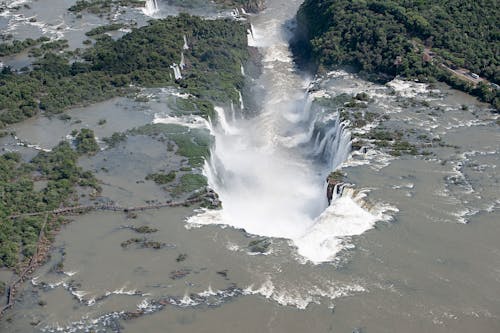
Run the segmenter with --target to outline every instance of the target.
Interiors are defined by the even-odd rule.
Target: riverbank
[[[307,0],[301,6],[297,14],[298,27],[294,50],[299,63],[311,65],[323,73],[343,65],[352,65],[359,71],[366,73],[368,78],[387,82],[397,76],[422,82],[442,81],[457,89],[467,92],[490,104],[498,111],[500,107],[500,92],[498,85],[481,82],[473,84],[445,68],[466,67],[477,76],[482,76],[494,83],[498,83],[498,63],[493,55],[498,47],[493,31],[496,29],[495,18],[498,12],[494,3],[476,4],[467,9],[468,17],[460,10],[462,4],[458,1],[445,4],[423,4],[413,7],[400,3],[383,4],[377,1],[352,4],[348,1],[325,1]],[[476,23],[473,30],[469,29],[471,20]],[[426,51],[432,48],[432,56]]]

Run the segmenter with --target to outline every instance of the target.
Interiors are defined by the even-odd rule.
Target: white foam
[[[420,95],[425,95],[427,98],[428,92],[428,85],[423,83],[418,83],[410,81],[398,79],[395,79],[390,82],[386,84],[395,90],[398,95],[408,98],[414,98]]]
[[[153,17],[159,12],[159,8],[158,5],[157,0],[146,0],[145,6],[143,9],[143,13],[148,16]]]
[[[175,117],[166,115],[167,116],[158,115],[160,114],[155,114],[154,121],[153,119],[153,124],[173,124],[185,126],[191,128],[209,128],[208,122],[201,117],[192,115]]]
[[[204,172],[209,184],[219,195],[224,209],[216,211],[205,210],[188,219],[188,228],[211,224],[231,226],[256,235],[289,239],[305,259],[315,263],[332,260],[342,247],[349,247],[349,237],[369,230],[382,214],[368,212],[360,207],[361,197],[342,198],[327,209],[325,177],[347,160],[350,150],[350,132],[346,129],[347,123],[340,120],[338,112],[331,120],[330,115],[318,118],[311,111],[311,103],[315,96],[325,93],[319,92],[308,97],[305,91],[310,85],[310,80],[302,78],[295,73],[287,40],[282,32],[280,20],[271,20],[263,25],[252,29],[251,34],[264,54],[264,61],[271,62],[276,65],[276,69],[264,69],[264,76],[270,78],[262,112],[258,117],[249,120],[240,119],[233,123],[228,122],[222,109],[216,109],[220,117],[219,128],[212,128],[211,132],[215,137],[215,144],[209,160],[205,163]],[[303,153],[301,146],[310,142],[314,146]],[[312,162],[313,158],[323,161],[320,167]],[[317,123],[321,129],[314,135]]]
[[[321,305],[322,299],[334,300],[340,297],[344,297],[355,293],[366,292],[365,288],[357,284],[347,285],[326,285],[322,287],[314,286],[308,289],[302,289],[300,286],[296,287],[278,287],[274,285],[270,277],[267,277],[266,281],[256,288],[252,284],[243,290],[243,295],[259,295],[272,300],[283,306],[292,306],[302,310],[307,308],[312,303]]]
[[[362,208],[365,193],[362,192],[356,193],[349,189],[345,189],[343,195],[332,203],[317,219],[311,228],[310,228],[299,238],[293,240],[300,255],[314,263],[319,263],[333,260],[336,254],[348,245],[352,236],[359,235],[370,229],[372,229],[376,222],[382,220],[388,220],[391,216],[384,214],[389,211],[397,211],[395,207],[380,205],[368,210]]]

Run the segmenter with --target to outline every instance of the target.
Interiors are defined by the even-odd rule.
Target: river
[[[371,83],[341,69],[317,79],[297,70],[287,47],[293,31],[293,17],[302,1],[268,0],[266,11],[250,17],[249,45],[259,48],[263,61],[262,75],[251,81],[249,91],[243,94],[257,110],[240,113],[218,107],[218,123],[205,125],[215,138],[210,161],[206,161],[203,172],[222,200],[223,210],[199,210],[183,207],[140,212],[134,220],[121,213],[95,212],[74,218],[56,237],[50,260],[23,287],[19,300],[0,322],[1,332],[164,332],[438,332],[500,332],[500,217],[498,211],[500,138],[497,119],[488,106],[443,85],[431,86],[397,79],[386,85]],[[147,89],[148,103],[123,97],[70,111],[71,123],[56,118],[36,117],[14,126],[18,139],[48,149],[78,126],[95,127],[98,138],[158,120],[169,121],[168,102],[177,92],[166,89]],[[83,168],[94,170],[103,184],[103,197],[125,206],[169,198],[167,193],[151,182],[140,182],[151,170],[177,168],[181,161],[164,148],[164,144],[145,136],[131,136],[123,144],[79,161]],[[393,156],[365,142],[367,148],[351,153],[351,141],[377,125],[407,133],[410,138],[429,138],[429,154]],[[363,92],[371,96],[365,110],[384,117],[360,127],[340,120],[336,109],[317,101]],[[329,206],[326,197],[326,175],[340,167],[349,186]],[[120,245],[129,239],[143,236],[163,244],[159,250]],[[32,148],[19,147],[12,138],[1,138],[2,146],[33,155]],[[153,234],[139,236],[127,226],[133,224],[159,229]],[[156,18],[176,12],[159,1],[159,10],[145,12]],[[65,263],[62,274],[52,269],[61,262]],[[127,18],[145,19],[142,13],[128,14]],[[104,125],[95,126],[101,118],[109,119]]]

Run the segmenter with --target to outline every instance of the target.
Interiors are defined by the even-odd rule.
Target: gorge
[[[50,8],[40,1],[9,1],[0,12],[0,26],[8,54],[0,58],[5,70],[0,75],[1,154],[0,245],[2,302],[7,303],[11,284],[35,257],[36,267],[16,289],[15,300],[0,320],[0,332],[305,332],[496,332],[500,329],[499,277],[500,263],[498,198],[500,150],[499,121],[495,108],[442,83],[379,69],[393,62],[366,51],[361,70],[352,60],[366,44],[369,35],[343,34],[343,38],[359,38],[359,44],[344,44],[337,36],[330,7],[345,6],[335,17],[356,16],[346,27],[389,17],[365,14],[383,7],[380,1],[222,0],[75,1],[53,0]],[[401,57],[408,71],[421,69],[410,48]],[[96,208],[69,214],[77,206]],[[54,211],[68,212],[57,217]],[[311,29],[304,35],[304,24]]]

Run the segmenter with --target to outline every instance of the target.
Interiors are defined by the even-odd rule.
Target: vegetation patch
[[[250,241],[248,247],[249,251],[253,253],[258,253],[263,254],[269,251],[269,246],[270,248],[271,243],[269,239],[263,238],[265,239],[259,239]]]
[[[210,147],[213,141],[208,130],[203,129],[189,128],[184,126],[173,124],[149,124],[129,131],[130,134],[135,135],[147,135],[162,141],[172,141],[177,147],[177,154],[185,157],[189,160],[191,167],[201,167],[208,156],[210,152]]]
[[[13,40],[12,42],[2,43],[0,45],[0,57],[12,55],[20,53],[32,47],[42,44],[42,43],[50,41],[50,38],[43,36],[37,39],[28,38],[22,41],[18,40]]]
[[[207,186],[207,180],[205,176],[198,174],[184,174],[180,179],[179,184],[171,191],[175,195],[179,195],[185,193],[189,193],[200,190]]]
[[[389,80],[398,75],[423,81],[441,80],[454,87],[472,94],[500,109],[500,90],[486,81],[478,82],[467,78],[473,74],[462,75],[452,71],[461,68],[476,73],[494,83],[499,84],[500,77],[498,53],[500,49],[498,30],[499,7],[495,1],[465,2],[457,0],[449,1],[385,1],[375,0],[359,1],[337,0],[306,0],[301,6],[297,16],[300,32],[293,49],[297,57],[306,62],[312,61],[321,71],[341,65],[351,65],[368,74],[368,78],[380,78]],[[372,76],[382,72],[385,76]]]
[[[176,176],[176,175],[175,171],[171,171],[167,174],[159,173],[148,174],[145,178],[147,180],[151,180],[155,182],[155,183],[159,185],[163,185],[171,182],[175,180]]]
[[[71,12],[78,13],[85,11],[94,14],[101,14],[110,12],[114,8],[118,6],[141,7],[145,6],[145,0],[78,0],[75,5],[71,6],[68,10]]]
[[[70,107],[105,100],[115,96],[123,95],[130,91],[132,86],[156,87],[175,86],[180,87],[195,98],[190,101],[195,110],[206,117],[213,115],[213,107],[210,101],[224,103],[231,101],[237,103],[239,99],[238,90],[242,89],[244,82],[240,67],[248,58],[246,28],[245,24],[232,20],[207,20],[182,14],[177,17],[169,17],[165,19],[150,21],[149,25],[136,29],[116,41],[104,34],[97,38],[96,43],[79,54],[57,54],[48,52],[34,62],[31,70],[24,72],[17,72],[8,67],[2,68],[0,72],[0,128],[7,124],[14,123],[33,116],[42,110],[48,113],[58,113]],[[184,54],[186,66],[181,80],[176,80],[170,67],[173,63],[180,64],[182,51]],[[189,50],[183,50],[183,36],[188,38]],[[88,1],[79,1],[79,8]],[[26,46],[19,45],[16,49]]]
[[[93,130],[84,128],[75,136],[75,143],[77,152],[81,154],[94,154],[99,151],[99,147],[95,139]]]
[[[116,147],[118,144],[125,141],[127,137],[125,133],[115,132],[109,137],[103,138],[103,140],[108,146],[110,148]]]
[[[0,156],[0,266],[13,267],[22,259],[32,256],[36,248],[38,237],[45,220],[44,214],[34,216],[22,215],[53,210],[62,206],[74,204],[76,200],[75,195],[77,186],[91,187],[97,191],[101,191],[98,183],[91,172],[82,170],[77,164],[78,153],[72,149],[68,142],[62,142],[50,152],[41,152],[29,163],[22,162],[20,155],[13,153],[7,153]],[[45,231],[57,228],[61,221],[53,218],[49,215]],[[34,191],[34,183],[41,180],[46,181],[46,186],[38,191]],[[11,217],[18,214],[16,218]]]

